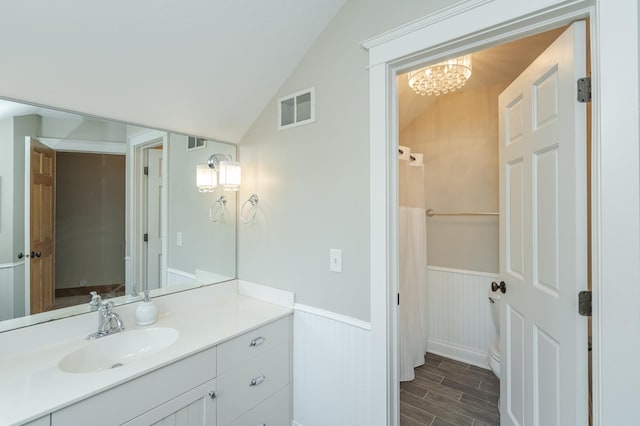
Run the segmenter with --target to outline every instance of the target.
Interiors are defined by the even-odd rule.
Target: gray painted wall
[[[187,151],[187,137],[183,135],[170,134],[169,147],[169,170],[168,267],[192,274],[198,269],[217,274],[221,279],[231,279],[236,277],[236,192],[223,191],[219,185],[214,193],[199,193],[196,187],[196,166],[207,162],[210,155],[219,153],[232,155],[233,160],[237,159],[236,146],[207,140],[204,148]],[[209,218],[209,209],[212,203],[219,198],[222,193],[227,199],[226,210],[222,218],[214,223]],[[177,232],[182,233],[182,246],[177,245]]]
[[[260,196],[260,210],[256,220],[249,225],[239,224],[239,278],[295,292],[297,302],[364,320],[370,319],[369,244],[369,105],[368,54],[360,45],[362,41],[439,9],[452,2],[446,0],[432,1],[351,0],[347,2],[307,53],[296,69],[276,94],[242,140],[239,146],[243,169],[243,182],[240,199],[245,200],[254,192]],[[277,131],[277,98],[290,94],[311,87],[316,88],[316,123],[281,131]],[[343,273],[329,272],[329,248],[343,249]]]

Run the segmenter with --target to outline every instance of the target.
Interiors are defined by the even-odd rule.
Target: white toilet
[[[491,369],[498,378],[500,378],[500,309],[499,305],[500,301],[500,294],[499,290],[494,292],[490,290],[488,295],[492,317],[498,336],[496,340],[491,343],[488,355],[488,362]]]

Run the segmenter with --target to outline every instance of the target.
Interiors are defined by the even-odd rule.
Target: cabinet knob
[[[217,396],[215,391],[211,390],[212,391],[209,391],[208,395],[209,395],[211,399],[216,399]]]
[[[251,386],[256,386],[261,384],[265,381],[266,377],[267,376],[261,375],[251,380],[250,385]]]
[[[262,344],[267,340],[263,337],[259,337],[257,338],[252,340],[250,344],[250,347],[254,347]]]

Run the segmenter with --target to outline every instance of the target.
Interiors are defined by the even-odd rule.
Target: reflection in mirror
[[[196,186],[196,169],[214,154],[226,154],[237,160],[236,145],[222,143],[0,99],[0,331],[37,323],[88,311],[91,290],[117,303],[138,300],[142,289],[149,288],[153,296],[236,278],[236,194],[217,187],[213,192],[201,193]],[[223,206],[216,202],[223,194],[226,201]],[[211,209],[215,210],[215,222],[210,217]]]

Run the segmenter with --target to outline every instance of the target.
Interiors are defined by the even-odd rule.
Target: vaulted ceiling
[[[95,2],[81,0],[33,1],[0,2],[0,96],[35,102],[111,118],[135,122],[143,125],[181,131],[224,141],[238,142],[317,38],[346,0],[164,0],[144,1],[118,0]]]

